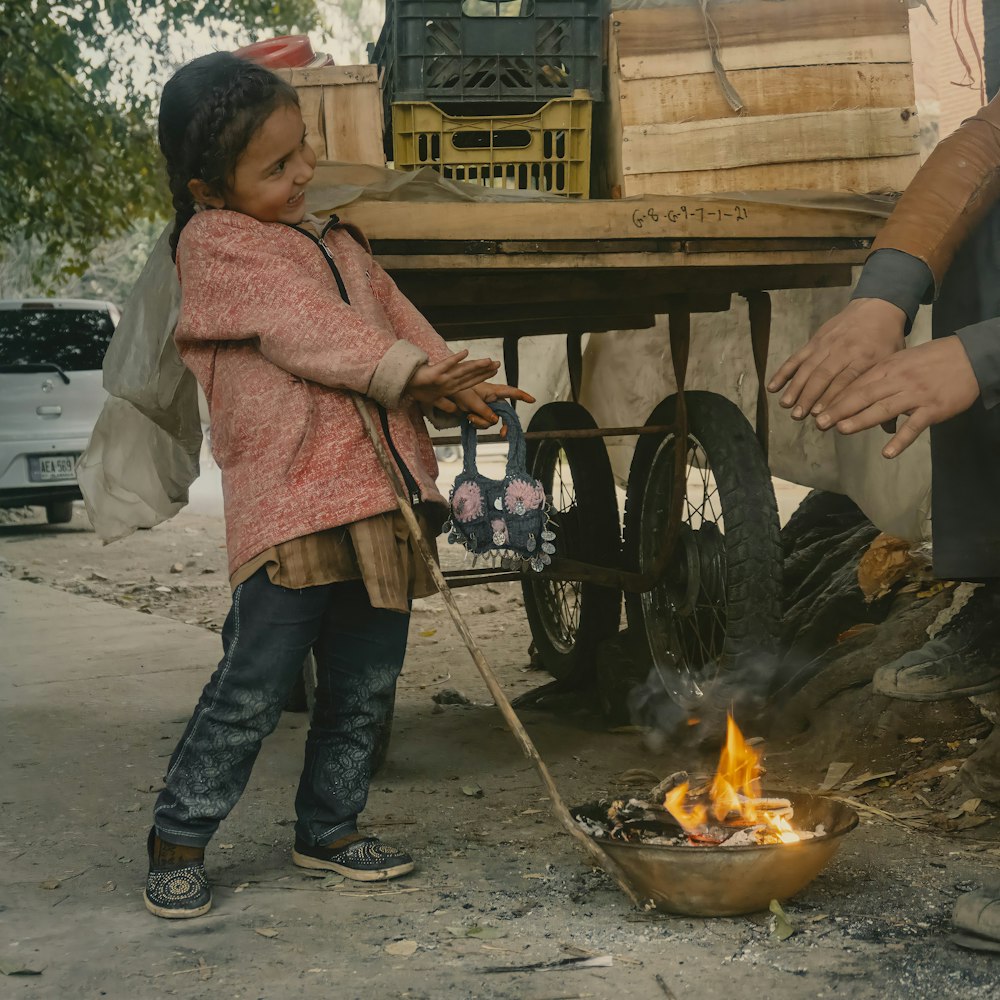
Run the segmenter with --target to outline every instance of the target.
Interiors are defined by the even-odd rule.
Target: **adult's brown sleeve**
[[[950,136],[941,141],[910,184],[873,245],[873,252],[883,249],[897,249],[918,258],[931,269],[937,289],[957,250],[1000,196],[1000,99],[999,95],[975,116],[967,120]]]

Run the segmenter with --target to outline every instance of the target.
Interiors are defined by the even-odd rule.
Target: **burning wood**
[[[650,802],[636,799],[614,801],[608,809],[606,818],[578,815],[577,820],[591,836],[644,844],[736,847],[743,846],[789,844],[822,836],[827,832],[821,823],[811,830],[796,829],[792,824],[793,808],[789,799],[763,797],[761,791],[762,755],[747,743],[733,719],[729,715],[726,739],[714,777],[702,787],[692,789],[688,773],[678,772],[666,778],[653,789]]]
[[[730,714],[727,719],[727,734],[715,775],[709,785],[693,792],[685,781],[665,793],[664,806],[693,842],[712,844],[730,843],[734,835],[739,834],[739,841],[760,844],[793,843],[802,839],[802,831],[795,831],[791,824],[792,809],[789,800],[763,798],[760,789],[761,755],[747,743]]]

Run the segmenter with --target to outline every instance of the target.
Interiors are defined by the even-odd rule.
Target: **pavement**
[[[142,990],[123,990],[114,956],[130,953],[138,958],[164,930],[144,920],[141,895],[145,864],[143,836],[168,753],[219,649],[215,634],[154,616],[142,615],[38,585],[0,580],[0,718],[2,810],[3,903],[0,960],[8,969],[37,969],[40,976],[7,977],[5,996],[141,996]],[[151,966],[192,938],[192,928],[169,929],[167,949],[157,948]]]

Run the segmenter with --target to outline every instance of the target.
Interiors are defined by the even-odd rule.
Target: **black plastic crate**
[[[587,90],[594,101],[603,99],[603,73],[609,0],[386,0],[386,17],[383,30],[369,57],[383,71],[383,93],[387,111],[393,102],[431,101],[444,106],[460,104],[541,104],[557,97],[572,97],[576,90]],[[517,6],[517,17],[503,14]]]

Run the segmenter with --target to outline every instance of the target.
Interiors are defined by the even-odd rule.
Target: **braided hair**
[[[233,176],[237,162],[255,133],[275,110],[286,105],[298,105],[298,95],[292,86],[261,66],[224,52],[218,52],[194,59],[177,71],[164,87],[159,110],[158,131],[159,144],[166,161],[175,219],[170,245],[174,258],[181,231],[197,210],[188,184],[193,179],[200,179],[220,197]]]

